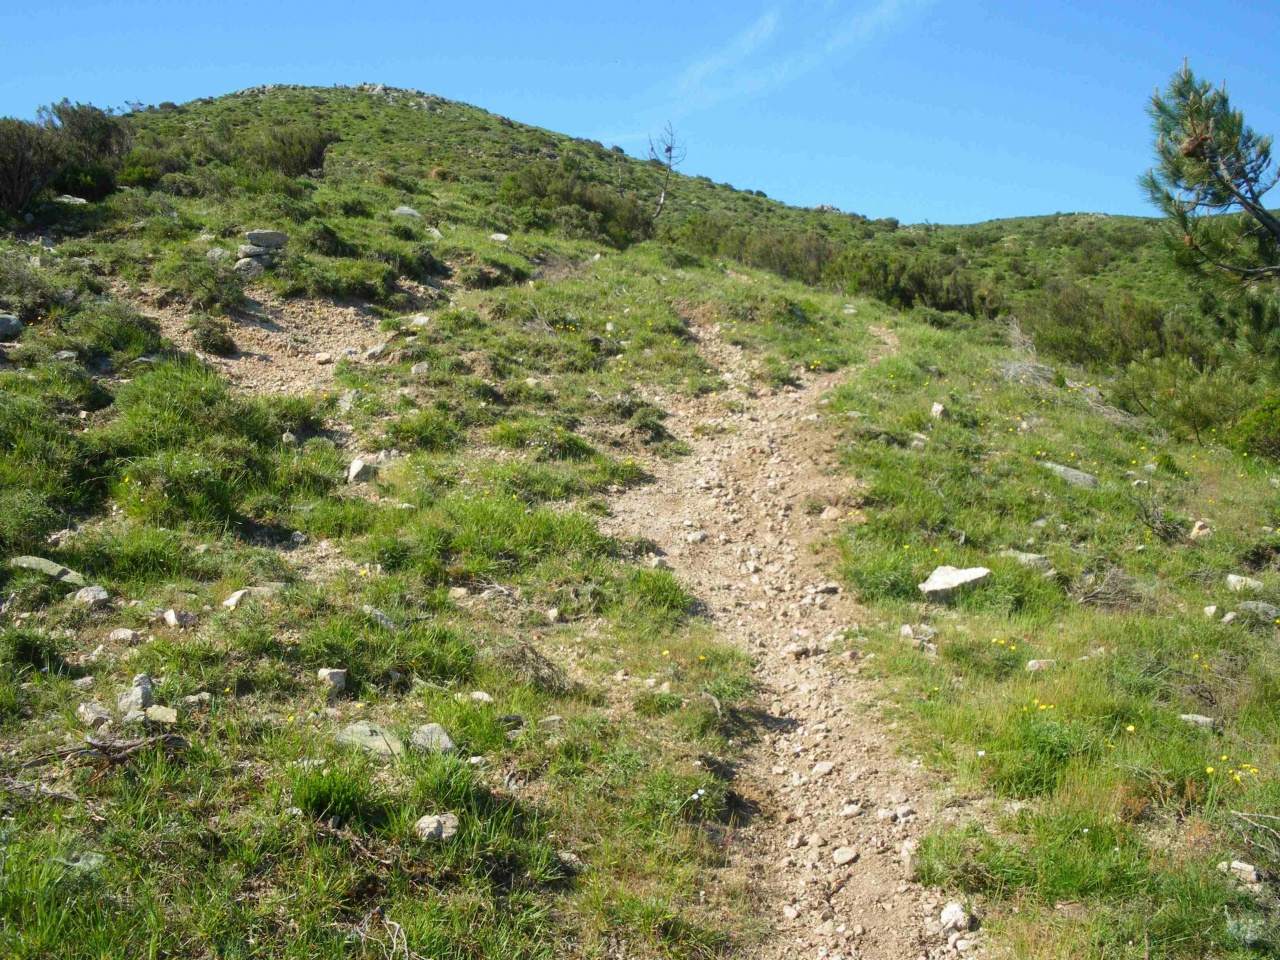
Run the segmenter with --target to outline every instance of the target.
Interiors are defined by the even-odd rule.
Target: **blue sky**
[[[1188,56],[1197,72],[1227,81],[1230,93],[1257,130],[1280,134],[1280,10],[1273,1],[1217,4],[1126,0],[1043,3],[1009,0],[877,0],[790,2],[505,3],[285,0],[241,4],[200,0],[0,0],[0,115],[32,116],[37,105],[64,97],[103,105],[186,100],[276,81],[323,85],[369,81],[419,88],[549,129],[620,145],[635,155],[669,117],[689,147],[685,170],[801,205],[829,204],[868,215],[947,223],[1060,211],[1149,212],[1134,182],[1151,161],[1145,99]]]

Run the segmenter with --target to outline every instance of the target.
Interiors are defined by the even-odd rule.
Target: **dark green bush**
[[[1233,448],[1250,454],[1280,459],[1280,395],[1270,395],[1242,416],[1239,421],[1230,431],[1228,439]]]
[[[1022,327],[1033,339],[1038,349],[1048,354],[1087,366],[1111,366],[1128,363],[1147,355],[1163,355],[1167,350],[1165,312],[1156,305],[1137,301],[1130,297],[1108,298],[1079,286],[1057,282],[1039,293],[1021,313]]]
[[[841,248],[819,232],[792,227],[773,226],[741,222],[735,218],[714,214],[696,214],[670,230],[669,237],[687,250],[697,254],[729,257],[742,263],[772,271],[782,276],[814,284],[823,277],[839,255]]]
[[[332,257],[353,257],[358,255],[359,251],[357,246],[344,238],[331,226],[323,220],[312,220],[305,225],[298,238],[301,245],[320,254]]]
[[[393,265],[372,260],[318,257],[302,254],[292,254],[279,264],[273,279],[278,289],[287,296],[328,296],[338,298],[356,298],[374,302],[386,302],[391,296],[398,273]]]
[[[14,314],[29,323],[48,313],[58,304],[62,294],[50,273],[33,267],[26,262],[25,258],[14,255],[0,255],[0,311]],[[0,167],[4,161],[0,159]]]
[[[238,351],[238,347],[225,321],[200,313],[190,321],[187,328],[191,331],[193,344],[200,350],[219,356],[232,356]]]
[[[523,207],[539,212],[545,227],[557,226],[570,236],[606,239],[619,249],[651,237],[653,223],[649,207],[633,194],[619,190],[616,185],[593,181],[579,162],[566,156],[557,164],[546,163],[527,166],[507,176],[499,191],[499,200],[513,207]]]
[[[34,547],[42,542],[47,533],[55,529],[59,520],[59,514],[44,496],[33,490],[10,486],[0,490],[0,550],[7,555],[15,554]]]
[[[17,667],[28,667],[40,670],[59,671],[65,669],[66,665],[56,641],[47,634],[18,629],[5,629],[0,635],[0,664]]]
[[[163,347],[158,323],[123,304],[110,301],[91,303],[68,317],[58,319],[57,326],[66,338],[65,344],[90,357],[112,356],[120,365],[145,355],[155,353]]]
[[[13,218],[21,215],[35,197],[49,186],[59,170],[62,158],[58,142],[54,134],[43,126],[12,118],[0,118],[0,211]]]
[[[341,138],[306,125],[296,124],[262,130],[240,142],[241,154],[249,164],[275,171],[288,177],[297,177],[323,168],[325,154],[329,146]]]
[[[167,295],[176,297],[202,310],[237,307],[243,302],[244,294],[240,281],[224,263],[208,260],[201,251],[185,247],[173,251],[154,271],[153,280]]]

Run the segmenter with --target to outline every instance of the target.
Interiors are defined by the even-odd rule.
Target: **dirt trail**
[[[701,351],[733,384],[727,396],[662,400],[672,414],[667,428],[692,446],[692,456],[653,466],[657,482],[616,497],[608,527],[615,534],[656,540],[677,576],[704,604],[720,635],[752,654],[768,721],[736,772],[735,789],[759,810],[736,836],[734,869],[748,880],[773,931],[760,957],[878,958],[908,960],[979,949],[970,938],[942,935],[937,921],[943,900],[910,879],[913,866],[904,856],[937,814],[929,779],[922,767],[896,754],[876,708],[879,685],[859,676],[858,660],[828,652],[839,631],[859,624],[866,612],[832,582],[830,540],[849,513],[855,482],[836,468],[834,440],[820,399],[849,373],[807,376],[799,388],[752,395],[747,356],[721,339],[715,326],[697,328]],[[890,333],[877,330],[883,354],[897,346]]]

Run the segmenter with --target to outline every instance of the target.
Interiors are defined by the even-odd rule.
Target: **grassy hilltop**
[[[0,371],[0,807],[0,954],[15,957],[384,957],[561,957],[747,957],[768,937],[768,908],[724,866],[743,800],[729,770],[759,731],[749,654],[715,635],[696,596],[639,541],[603,534],[610,499],[689,446],[668,429],[668,409],[690,398],[720,399],[724,374],[699,351],[693,324],[708,321],[753,358],[755,390],[785,390],[810,372],[849,371],[829,400],[831,430],[847,472],[862,482],[832,566],[869,612],[840,642],[885,683],[903,748],[921,753],[962,795],[1000,798],[998,819],[936,834],[923,849],[922,878],[985,908],[990,948],[1021,957],[1259,957],[1276,955],[1280,712],[1280,482],[1268,305],[1228,303],[1194,288],[1168,264],[1160,222],[1080,213],[940,227],[788,207],[753,191],[683,176],[655,224],[660,166],[414,90],[276,87],[134,112],[130,146],[108,170],[80,170],[41,199],[0,233],[0,313],[15,318]],[[379,329],[377,350],[331,356],[323,390],[238,389],[215,366],[277,304],[357,306]],[[917,587],[937,564],[989,567],[989,581],[945,607],[923,605]],[[340,743],[340,731],[373,722],[395,760]],[[283,249],[240,257],[248,229],[287,233]],[[140,674],[161,712],[125,720]],[[443,725],[456,750],[409,742],[426,722]],[[449,842],[420,834],[420,817],[457,816]],[[937,646],[904,643],[899,626],[932,621]],[[1097,482],[1067,484],[1047,464],[1077,466]],[[869,363],[872,325],[897,347]],[[345,482],[357,453],[377,470]],[[1248,860],[1257,878],[1216,869]],[[317,673],[345,669],[340,689]]]

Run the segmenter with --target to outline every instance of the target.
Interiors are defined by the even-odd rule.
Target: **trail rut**
[[[805,376],[799,387],[758,393],[750,388],[749,359],[722,339],[716,326],[696,327],[700,351],[732,384],[727,394],[693,398],[663,397],[670,430],[693,448],[690,456],[653,465],[656,482],[617,496],[607,526],[613,534],[646,537],[658,544],[677,577],[705,604],[706,613],[722,638],[750,652],[767,720],[735,773],[735,788],[759,809],[734,837],[731,867],[745,878],[767,916],[770,935],[755,955],[902,960],[950,954],[958,939],[942,935],[936,920],[943,901],[914,881],[911,851],[939,811],[926,770],[896,752],[876,705],[883,693],[876,681],[861,677],[857,655],[830,652],[842,631],[853,630],[868,615],[832,578],[832,539],[851,517],[856,481],[837,469],[835,439],[821,398],[850,372]],[[880,339],[879,354],[891,352],[897,343],[888,331],[873,331]]]

